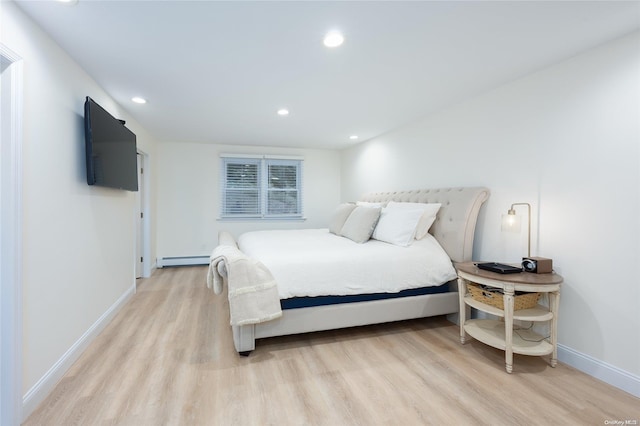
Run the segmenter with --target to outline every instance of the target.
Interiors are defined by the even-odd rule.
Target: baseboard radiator
[[[210,262],[210,256],[187,256],[185,257],[167,257],[157,258],[157,267],[159,268],[177,266],[185,266],[204,265],[208,265]]]

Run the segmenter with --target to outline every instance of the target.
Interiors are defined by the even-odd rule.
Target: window
[[[221,195],[222,199],[221,218],[256,218],[267,219],[302,218],[302,160],[298,158],[286,158],[266,156],[262,157],[246,157],[230,155],[222,155]]]

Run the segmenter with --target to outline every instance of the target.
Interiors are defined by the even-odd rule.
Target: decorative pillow
[[[381,207],[369,207],[357,206],[351,213],[345,222],[340,232],[341,235],[352,240],[357,243],[363,243],[369,240],[380,216],[381,211]]]
[[[329,232],[339,235],[342,228],[345,222],[349,216],[356,207],[356,205],[352,203],[343,203],[338,206],[334,212],[330,220],[329,225]]]
[[[422,203],[398,202],[390,201],[386,207],[390,209],[423,209],[423,214],[416,228],[415,238],[419,240],[425,237],[436,218],[436,216],[441,206],[441,203]]]
[[[417,226],[425,210],[421,209],[389,208],[384,208],[381,213],[380,218],[372,235],[372,238],[400,246],[406,246],[410,245],[414,238],[416,233]]]

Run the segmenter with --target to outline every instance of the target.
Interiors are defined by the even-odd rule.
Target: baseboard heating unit
[[[157,267],[159,268],[175,266],[185,266],[204,265],[208,265],[210,262],[210,256],[187,256],[185,257],[169,257],[157,258]]]

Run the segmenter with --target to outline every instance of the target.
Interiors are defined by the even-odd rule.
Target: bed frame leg
[[[243,357],[248,357],[251,353],[253,351],[241,351],[243,352],[239,352],[239,355]]]
[[[252,325],[232,326],[233,334],[234,345],[237,352],[242,355],[246,356],[255,349],[255,325],[251,324]]]

